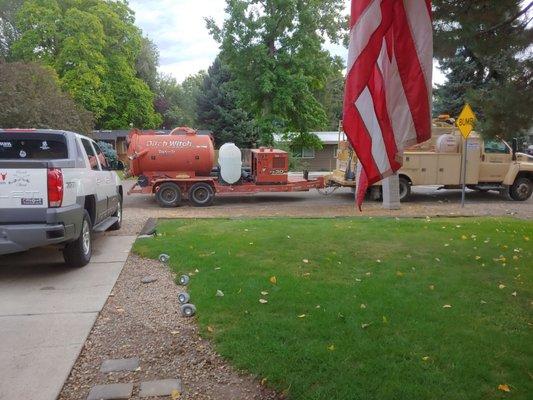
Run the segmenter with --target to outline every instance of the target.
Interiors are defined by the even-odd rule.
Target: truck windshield
[[[68,159],[68,150],[66,140],[62,135],[33,132],[28,133],[18,132],[0,132],[0,160],[45,160]]]

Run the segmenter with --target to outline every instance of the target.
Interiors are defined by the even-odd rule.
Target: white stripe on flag
[[[383,76],[386,87],[386,98],[388,114],[390,119],[397,147],[399,152],[403,151],[406,143],[411,143],[416,140],[417,136],[410,108],[403,87],[395,57],[390,61],[385,40],[384,40],[378,61],[378,65]]]
[[[433,50],[433,33],[432,22],[425,1],[421,0],[404,0],[404,6],[406,13],[408,22],[410,27],[411,35],[417,51],[418,57],[424,76],[429,95],[429,104],[431,104],[432,96],[432,80],[433,62],[432,58]]]
[[[371,137],[372,141],[372,155],[377,166],[381,174],[391,169],[391,166],[388,157],[388,155],[383,138],[381,129],[375,112],[373,99],[369,89],[366,86],[365,88],[355,103],[367,130]]]
[[[354,25],[350,33],[350,40],[348,56],[347,73],[349,74],[352,68],[360,54],[366,48],[369,41],[376,29],[380,26],[382,18],[381,9],[381,0],[374,0],[361,15]]]

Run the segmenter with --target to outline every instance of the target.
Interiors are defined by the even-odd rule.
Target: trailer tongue
[[[222,196],[280,192],[302,192],[326,187],[323,176],[313,180],[305,179],[297,179],[289,176],[289,158],[286,152],[270,148],[261,148],[252,150],[250,167],[242,167],[242,153],[234,144],[226,144],[220,149],[218,167],[213,170],[215,157],[213,143],[209,136],[198,135],[196,131],[189,128],[176,128],[170,136],[152,135],[142,135],[135,131],[131,134],[128,152],[131,163],[130,175],[138,177],[138,181],[127,194],[154,194],[161,207],[175,207],[181,203],[182,198],[187,197],[194,206],[210,206],[216,195]]]

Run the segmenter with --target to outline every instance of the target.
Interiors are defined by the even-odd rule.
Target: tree
[[[137,77],[137,72],[134,67],[142,48],[142,38],[140,30],[134,25],[134,14],[123,1],[87,0],[26,0],[16,14],[15,23],[17,38],[10,46],[8,57],[13,60],[32,61],[51,66],[59,75],[62,87],[70,93],[74,99],[94,114],[98,128],[115,129],[127,127],[131,124],[139,127],[150,128],[158,126],[161,120],[153,108],[153,94],[146,83]]]
[[[228,16],[222,27],[217,27],[213,20],[208,20],[208,27],[212,35],[221,45],[221,56],[235,78],[240,97],[240,102],[257,119],[263,142],[272,142],[272,132],[296,133],[295,138],[299,145],[307,147],[321,146],[318,138],[308,132],[327,126],[327,116],[315,93],[325,88],[333,57],[323,47],[327,37],[333,42],[338,42],[343,33],[344,21],[341,14],[344,4],[343,0],[311,0],[306,2],[299,0],[227,0],[226,12]]]
[[[4,127],[29,128],[45,128],[69,130],[89,134],[92,130],[93,124],[92,115],[74,102],[69,95],[61,91],[57,74],[50,68],[43,67],[36,64],[25,64],[17,62],[15,63],[0,63],[0,126]]]
[[[530,46],[533,36],[528,13],[532,11],[533,2],[524,2],[520,0],[502,0],[498,1],[484,0],[473,1],[463,0],[434,0],[435,40],[435,55],[440,62],[448,78],[445,84],[438,87],[435,93],[435,113],[449,113],[456,117],[464,102],[470,102],[477,113],[479,121],[478,128],[485,136],[499,135],[510,138],[533,126],[533,92],[532,88],[533,68],[533,60]]]
[[[175,127],[184,126],[197,127],[197,99],[206,73],[202,71],[197,74],[187,77],[182,84],[178,83],[175,78],[165,75],[161,75],[158,80],[156,92],[155,108],[163,117],[163,127],[169,129]]]
[[[14,22],[16,13],[18,12],[23,0],[0,0],[0,62],[7,59],[10,47],[12,43],[16,38],[17,33]]]
[[[217,147],[227,142],[232,142],[241,148],[250,148],[254,147],[258,139],[258,133],[257,128],[249,114],[237,105],[238,94],[232,84],[233,80],[228,68],[218,57],[209,69],[207,74],[204,79],[201,91],[197,99],[197,110],[199,127],[213,131]]]
[[[143,37],[141,41],[141,48],[136,60],[136,68],[137,76],[145,82],[154,93],[157,87],[158,72],[157,69],[159,65],[159,51],[155,43],[147,37]]]
[[[327,124],[326,129],[333,131],[337,131],[339,127],[339,121],[342,120],[345,82],[344,61],[339,57],[335,57],[332,61],[329,74],[328,75],[324,87],[316,93],[317,98],[325,110],[327,118]]]

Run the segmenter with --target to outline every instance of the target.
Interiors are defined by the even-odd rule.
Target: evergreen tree
[[[214,63],[209,69],[207,74],[204,79],[202,88],[197,100],[199,127],[213,131],[216,145],[219,146],[227,142],[232,142],[241,148],[254,148],[258,140],[258,131],[253,121],[248,113],[237,105],[238,94],[232,84],[232,78],[228,67],[222,64],[220,58],[217,58]]]
[[[440,62],[448,78],[445,84],[438,87],[435,93],[435,113],[448,113],[456,117],[464,102],[470,102],[478,115],[479,123],[477,129],[487,136],[514,137],[533,126],[533,60],[530,46],[533,38],[529,15],[532,10],[533,2],[524,3],[520,0],[480,0],[476,1],[464,0],[434,0],[435,40],[435,55]]]

